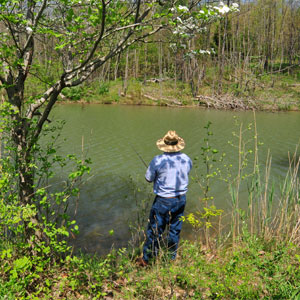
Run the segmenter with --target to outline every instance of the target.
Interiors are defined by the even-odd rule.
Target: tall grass
[[[240,126],[238,147],[238,167],[236,175],[229,185],[232,205],[231,218],[231,234],[233,243],[237,242],[241,237],[245,230],[253,236],[259,237],[267,241],[272,240],[280,242],[291,242],[300,246],[300,204],[299,193],[300,189],[299,178],[299,171],[300,157],[297,156],[297,147],[293,156],[289,156],[289,165],[285,177],[281,182],[275,181],[271,178],[272,161],[272,157],[269,150],[265,162],[262,166],[259,161],[259,155],[256,125],[254,113],[254,147],[253,172],[246,173],[249,161],[247,157],[246,144],[249,142],[243,138],[243,128],[242,123]],[[247,178],[248,205],[246,209],[242,209],[240,204],[241,190],[241,181]]]
[[[258,137],[255,114],[254,112],[254,122],[246,126],[236,120],[237,131],[232,133],[237,142],[229,142],[236,150],[236,161],[232,161],[226,164],[224,160],[225,155],[221,154],[211,146],[209,138],[212,133],[209,128],[211,123],[204,127],[206,132],[200,152],[200,158],[202,155],[202,166],[196,170],[202,170],[203,173],[195,175],[194,179],[199,186],[200,201],[203,209],[189,214],[182,219],[192,226],[195,232],[196,240],[200,240],[208,248],[230,242],[235,245],[242,240],[244,235],[261,238],[266,241],[270,241],[300,243],[300,227],[299,172],[300,158],[297,154],[299,148],[295,148],[295,153],[289,156],[289,163],[285,177],[276,180],[272,174],[272,156],[269,149],[264,163],[260,163],[260,143]],[[219,199],[215,199],[211,186],[213,181],[221,180],[227,183],[231,207],[226,211],[219,210],[214,204]],[[221,196],[226,197],[226,190]],[[222,166],[226,168],[221,170]]]

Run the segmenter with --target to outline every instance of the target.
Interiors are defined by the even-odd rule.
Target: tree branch
[[[115,48],[111,50],[109,54],[104,57],[99,58],[95,60],[89,64],[84,68],[75,73],[71,74],[65,78],[66,82],[66,87],[71,87],[76,86],[80,84],[88,78],[93,72],[107,61],[113,57],[119,54],[127,48],[138,41],[142,40],[148,36],[153,35],[166,26],[167,25],[160,25],[154,30],[150,32],[138,37],[127,43],[125,42],[128,40],[129,36],[127,35]],[[72,79],[79,76],[82,76],[76,80],[72,82]]]
[[[47,4],[47,0],[43,0],[43,2],[40,8],[40,9],[37,14],[35,18],[34,19],[33,23],[33,27],[36,27],[45,9]]]
[[[57,82],[47,90],[44,94],[40,99],[36,100],[36,102],[30,105],[26,113],[26,118],[31,119],[32,119],[33,116],[36,110],[40,108],[51,96],[60,84],[61,80],[60,80]]]
[[[88,56],[84,62],[79,66],[76,68],[72,70],[72,72],[83,67],[90,61],[94,54],[101,40],[102,40],[105,28],[106,9],[106,5],[104,0],[102,0],[102,17],[100,34]],[[68,74],[68,73],[69,72],[65,73]]]
[[[102,16],[101,27],[99,36],[96,41],[95,41],[92,49],[89,53],[86,59],[79,65],[75,67],[71,70],[67,70],[64,75],[65,76],[66,76],[81,69],[82,68],[91,60],[95,53],[98,46],[101,41],[102,40],[106,38],[110,35],[118,31],[125,30],[123,29],[133,28],[137,26],[142,25],[142,23],[137,23],[117,28],[116,28],[109,32],[109,34],[104,35],[105,30],[106,10],[106,6],[109,5],[110,1],[108,1],[106,5],[104,0],[102,0]],[[139,19],[141,20],[146,17],[151,9],[149,7]],[[84,40],[83,40],[79,42],[76,43],[79,44],[84,42]],[[140,6],[141,5],[138,5],[138,10]],[[129,15],[131,14],[130,12]]]
[[[135,23],[138,23],[138,20],[140,8],[140,0],[137,1],[137,6],[135,19]]]
[[[43,112],[41,117],[39,120],[35,130],[33,138],[30,142],[30,147],[34,144],[39,135],[46,120],[47,120],[50,113],[53,107],[57,100],[58,96],[63,88],[64,88],[64,81],[61,79],[57,84],[52,90],[48,97],[49,98],[50,96],[50,99],[46,107]],[[45,99],[44,103],[46,101]]]
[[[3,86],[4,85],[8,83],[6,81],[5,78],[0,75],[0,80]]]
[[[101,31],[100,35],[94,45],[86,60],[83,63],[76,67],[71,70],[65,72],[64,76],[67,76],[76,72],[85,66],[86,66],[93,56],[101,40],[105,39],[106,38],[112,34],[126,29],[134,28],[138,26],[143,25],[143,23],[140,23],[143,19],[147,16],[151,9],[149,8],[144,12],[142,16],[138,19],[139,23],[137,23],[132,24],[125,26],[117,28],[107,34],[104,35],[105,27],[106,10],[105,9],[105,2],[106,1],[102,0],[104,10],[102,14],[102,18]],[[130,31],[127,36],[126,41],[133,33],[133,31]]]
[[[37,24],[41,17],[43,12],[45,9],[47,4],[47,0],[44,0],[41,7],[33,21],[32,26],[33,27],[32,29],[33,31]],[[25,46],[24,46],[22,51],[21,52],[21,56],[23,56],[30,44],[33,38],[34,32],[30,33],[26,41]]]
[[[15,35],[15,31],[12,27],[10,21],[6,20],[5,16],[3,19],[6,21],[4,22],[7,26],[10,32],[13,39],[15,45],[19,52],[19,57],[21,57],[20,53],[21,53],[22,50],[21,49],[19,45],[19,42]]]

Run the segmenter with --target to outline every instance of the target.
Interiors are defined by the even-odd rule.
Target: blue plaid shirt
[[[192,167],[192,161],[186,154],[179,152],[168,153],[166,152],[162,154],[154,157],[154,158],[149,165],[145,175],[146,180],[150,182],[154,182],[153,186],[153,190],[155,194],[161,197],[167,198],[185,194],[187,191],[189,179],[188,180],[188,175]]]

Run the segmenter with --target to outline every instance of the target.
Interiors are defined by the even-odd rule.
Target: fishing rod
[[[146,163],[139,153],[135,150],[135,148],[131,145],[132,148],[139,158],[146,168],[148,168],[147,164]]]

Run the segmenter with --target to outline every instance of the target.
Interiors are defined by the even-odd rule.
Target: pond
[[[259,141],[263,143],[259,148],[259,161],[263,167],[269,151],[272,157],[271,179],[275,184],[280,182],[288,170],[289,158],[294,153],[300,138],[300,114],[296,112],[280,112],[276,113],[262,112],[243,112],[208,110],[197,108],[180,108],[137,106],[105,105],[88,104],[90,105],[70,104],[57,106],[52,113],[52,120],[67,120],[62,132],[62,137],[68,140],[59,139],[60,154],[72,154],[92,158],[92,170],[81,189],[76,215],[80,233],[74,242],[77,249],[87,252],[107,253],[111,247],[125,247],[133,234],[128,224],[143,226],[143,221],[137,221],[144,211],[147,216],[153,199],[151,192],[151,185],[144,181],[145,167],[140,157],[147,163],[160,152],[156,147],[156,140],[162,137],[169,130],[175,130],[186,141],[185,153],[191,157],[194,162],[187,199],[186,213],[192,212],[200,207],[203,194],[198,184],[192,178],[205,174],[206,166],[202,163],[201,147],[205,146],[206,131],[205,126],[211,121],[210,130],[213,134],[209,136],[211,148],[219,150],[215,156],[218,160],[222,153],[226,154],[222,162],[213,163],[221,168],[223,177],[229,176],[224,165],[233,165],[229,172],[236,174],[239,154],[237,147],[239,140],[234,134],[238,135],[242,124],[244,141],[248,141],[245,150],[253,149],[254,134],[254,118],[255,118]],[[214,196],[214,203],[217,208],[228,210],[232,206],[227,184],[215,178],[211,184],[210,195]],[[184,225],[183,238],[191,238],[190,228]],[[246,186],[242,192],[242,206],[247,204]],[[252,168],[253,154],[249,154],[248,171]],[[68,170],[56,177],[57,181],[62,180]],[[252,129],[247,129],[252,122]]]

